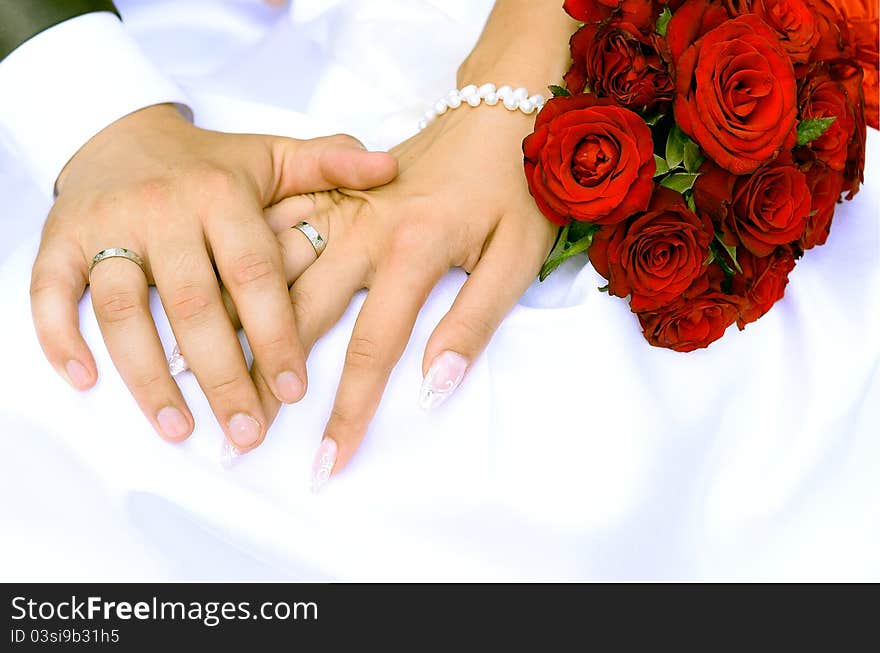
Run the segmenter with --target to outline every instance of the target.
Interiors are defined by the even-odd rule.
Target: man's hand
[[[148,307],[148,283],[156,285],[177,340],[228,438],[243,452],[255,447],[264,437],[269,422],[221,298],[218,275],[231,296],[266,384],[262,389],[283,403],[299,401],[307,386],[305,358],[298,336],[277,240],[263,218],[263,209],[290,195],[340,187],[366,189],[392,181],[398,171],[395,159],[384,153],[369,153],[351,136],[335,136],[308,141],[265,136],[221,134],[193,127],[169,105],[144,109],[114,123],[92,139],[70,161],[58,181],[58,199],[47,220],[32,277],[31,292],[34,323],[45,354],[54,367],[78,389],[91,388],[97,377],[95,362],[78,329],[78,302],[90,282],[95,311],[111,357],[137,402],[154,427],[165,438],[177,442],[192,433],[194,421],[170,372]],[[95,266],[89,280],[88,268],[93,256],[102,250],[120,247],[135,251],[144,261],[144,272],[129,260],[110,258]]]

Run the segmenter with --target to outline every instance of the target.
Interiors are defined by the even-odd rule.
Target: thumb
[[[367,151],[361,142],[350,136],[342,134],[309,140],[302,140],[279,137],[268,137],[272,156],[274,181],[265,198],[266,205],[273,204],[289,196],[339,188],[364,190],[387,184],[398,175],[398,164],[396,159],[388,153]]]

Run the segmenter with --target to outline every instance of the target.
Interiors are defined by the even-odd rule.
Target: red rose
[[[807,181],[811,194],[811,212],[808,218],[804,234],[799,244],[803,251],[824,244],[829,234],[834,212],[843,190],[844,179],[841,173],[821,165],[814,165],[806,174]]]
[[[880,87],[878,69],[880,65],[880,53],[877,48],[880,41],[880,11],[876,0],[839,0],[840,7],[845,17],[852,56],[862,66],[864,73],[863,87],[866,100],[866,116],[868,125],[876,129],[880,129]]]
[[[707,161],[701,168],[702,173],[695,184],[695,200],[698,208],[712,216],[718,224],[724,241],[730,245],[740,244],[757,256],[766,256],[778,246],[795,242],[803,236],[810,210],[811,200],[805,176],[797,167],[788,163],[772,162],[761,167],[750,176],[733,176]]]
[[[777,249],[765,257],[757,257],[746,251],[739,253],[738,260],[743,273],[732,276],[732,293],[742,298],[737,324],[741,331],[746,325],[755,321],[767,313],[774,304],[783,297],[788,281],[789,273],[795,268],[795,258],[793,250],[788,245]]]
[[[834,80],[824,66],[814,66],[801,82],[799,93],[799,111],[801,120],[820,118],[835,117],[834,121],[820,137],[804,146],[815,158],[834,170],[842,171],[846,166],[850,143],[854,130],[854,112],[852,104],[843,85]],[[798,155],[803,158],[803,151]]]
[[[620,105],[636,110],[641,110],[672,99],[672,83],[665,66],[654,48],[655,34],[645,35],[631,23],[600,25],[588,24],[578,30],[571,39],[572,66],[565,77],[567,89],[573,93],[581,93],[588,83],[592,92],[600,96],[613,98]]]
[[[642,29],[652,28],[659,12],[653,0],[565,0],[563,7],[568,14],[574,19],[584,23],[604,23],[613,18],[625,22],[631,23]]]
[[[791,62],[779,44],[777,35],[757,16],[748,14],[727,21],[702,36],[681,55],[676,67],[674,111],[679,126],[699,144],[707,155],[722,167],[735,174],[748,174],[776,155],[794,130],[797,115],[795,78]]]
[[[602,230],[595,236],[589,252],[590,260],[597,271],[609,281],[608,290],[610,294],[620,297],[632,296],[630,307],[636,312],[655,309],[676,299],[692,286],[697,279],[703,276],[709,253],[709,244],[715,234],[710,219],[696,215],[687,208],[680,193],[658,187],[647,212]]]
[[[848,56],[848,29],[842,15],[836,6],[827,0],[804,0],[814,17],[816,29],[820,37],[818,42],[811,55],[810,61],[814,62],[830,60]]]
[[[739,310],[737,298],[716,291],[709,291],[690,299],[679,299],[673,303],[656,310],[639,313],[638,317],[645,337],[651,345],[675,350],[681,352],[689,352],[700,348],[704,348],[721,337],[729,326],[737,320]]]
[[[832,79],[841,84],[845,91],[853,112],[853,133],[849,142],[844,170],[844,188],[848,190],[847,199],[851,199],[858,191],[861,183],[864,179],[866,136],[865,103],[863,85],[864,71],[858,63],[852,60],[845,59],[835,61],[828,64],[828,69]]]
[[[562,225],[574,220],[603,225],[615,224],[648,206],[653,188],[652,178],[655,171],[651,131],[640,116],[616,105],[609,99],[601,99],[591,94],[582,94],[570,97],[557,97],[548,101],[536,119],[535,131],[524,140],[525,170],[530,191],[540,209],[551,222]]]
[[[667,57],[675,65],[682,55],[697,39],[729,19],[730,15],[725,7],[718,2],[709,0],[686,0],[679,9],[675,11],[667,26],[666,41],[668,51]]]
[[[819,42],[820,33],[811,8],[802,0],[734,0],[730,3],[734,15],[753,13],[757,15],[772,29],[777,33],[780,43],[789,56],[792,62],[796,64],[808,62],[812,51]]]

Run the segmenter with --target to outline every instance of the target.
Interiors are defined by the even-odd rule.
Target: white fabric
[[[114,14],[107,12],[96,12],[74,18],[47,29],[16,48],[0,65],[0,140],[7,139],[31,168],[40,189],[51,198],[57,177],[70,158],[94,135],[118,119],[144,107],[162,103],[175,103],[185,108],[187,101],[180,88],[158,70],[143,53]]]
[[[222,437],[192,376],[179,380],[200,427],[188,442],[177,447],[162,443],[139,413],[108,359],[87,297],[81,308],[82,327],[103,375],[97,388],[81,396],[69,389],[44,362],[30,325],[26,285],[38,235],[33,233],[0,270],[0,308],[4,314],[5,370],[0,379],[0,578],[417,580],[716,579],[880,580],[880,442],[876,426],[880,421],[880,187],[869,180],[880,171],[880,134],[870,131],[867,184],[855,201],[841,205],[829,243],[799,262],[784,300],[767,316],[741,334],[733,330],[709,349],[686,355],[648,347],[625,304],[596,291],[603,282],[583,260],[572,262],[543,285],[536,284],[509,317],[453,399],[429,416],[416,408],[423,345],[465,279],[461,272],[449,273],[428,300],[362,449],[352,464],[317,497],[308,493],[310,463],[330,407],[361,294],[311,355],[309,395],[301,404],[284,409],[265,444],[227,473],[217,462]],[[452,81],[457,61],[478,33],[489,2],[445,2],[446,14],[431,2],[341,2],[303,23],[279,19],[265,26],[265,36],[228,66],[186,79],[197,116],[208,126],[310,135],[325,128],[350,130],[376,143],[414,130],[422,106]],[[299,103],[322,121],[252,101],[268,101],[258,65],[247,80],[242,68],[249,59],[284,68],[292,86],[308,93]],[[174,36],[188,19],[194,32],[204,28],[197,12],[176,3],[166,26]],[[4,193],[3,204],[36,216],[47,209],[37,196]],[[387,102],[379,107],[353,104],[350,85]],[[156,26],[130,21],[137,36],[161,43]],[[172,338],[156,297],[152,305],[167,350]],[[398,49],[414,31],[431,42],[412,51]],[[409,79],[423,97],[408,96],[399,85]],[[243,4],[228,3],[231,16]]]

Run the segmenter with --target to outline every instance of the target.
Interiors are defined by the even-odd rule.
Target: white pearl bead
[[[455,97],[451,95],[447,97],[446,101],[448,105],[451,109],[456,109],[461,106],[462,100],[460,96],[456,93]]]
[[[438,100],[434,106],[434,110],[437,115],[443,115],[449,108],[445,100]]]
[[[527,88],[520,87],[515,90],[513,94],[514,99],[520,101],[528,98],[529,94]]]
[[[438,114],[437,113],[434,109],[430,109],[424,113],[424,119],[430,123],[432,121],[436,118]]]
[[[512,97],[513,91],[512,87],[508,85],[504,85],[497,90],[498,95],[502,100],[509,96]]]
[[[482,101],[478,94],[469,95],[466,100],[471,107],[475,107],[479,106]]]
[[[471,96],[478,94],[478,88],[475,84],[470,84],[461,89],[460,93],[461,97],[465,100]]]
[[[490,94],[495,93],[496,89],[495,85],[491,83],[487,83],[480,86],[478,90],[479,96],[485,99]]]
[[[418,126],[419,131],[425,130],[427,126],[427,122],[423,119],[419,121]]]
[[[499,99],[498,95],[494,92],[486,93],[485,99],[485,103],[490,106],[494,106],[498,103]]]
[[[536,106],[528,99],[523,99],[519,101],[518,106],[519,110],[528,115],[534,112]]]
[[[503,97],[503,103],[506,108],[512,111],[518,109],[518,101],[511,96]]]
[[[537,107],[540,108],[545,104],[545,97],[540,94],[536,94],[529,97],[529,101]]]

